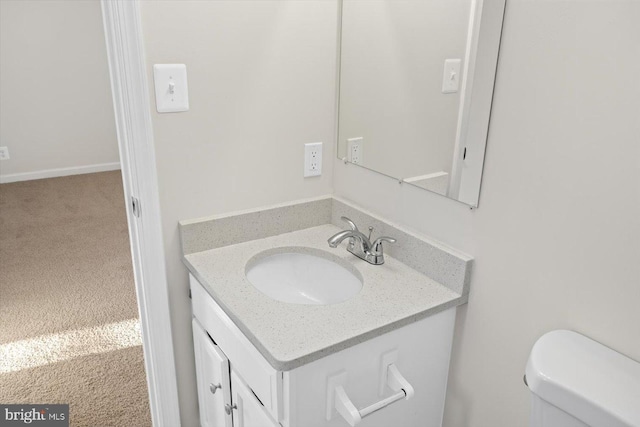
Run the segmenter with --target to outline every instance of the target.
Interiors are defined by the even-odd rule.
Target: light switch
[[[446,59],[445,62],[443,75],[442,88],[442,93],[454,93],[458,92],[459,88],[459,82],[461,78],[460,71],[461,63],[461,59]]]
[[[156,103],[158,113],[175,112],[183,112],[189,110],[188,90],[186,68],[186,64],[154,64],[154,76]]]

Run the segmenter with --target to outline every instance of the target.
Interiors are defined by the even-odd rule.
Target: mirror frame
[[[506,0],[471,0],[471,9],[462,86],[454,150],[455,161],[451,173],[450,192],[445,197],[473,207],[478,207],[495,84],[497,73],[499,54],[506,4]],[[336,134],[336,153],[339,159],[348,164],[352,164],[398,181],[402,184],[415,185],[377,170],[348,162],[346,158],[339,158],[340,98],[342,67],[342,33],[344,0],[339,0],[338,8],[337,67]]]

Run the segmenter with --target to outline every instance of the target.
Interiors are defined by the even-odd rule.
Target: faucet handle
[[[352,220],[345,216],[342,216],[341,219],[342,220],[348,224],[352,230],[357,231],[358,231],[358,227],[356,225]]]
[[[382,242],[395,243],[396,243],[397,239],[385,236],[384,236],[377,238],[372,244],[371,247],[373,252],[378,255],[382,255],[383,251]]]

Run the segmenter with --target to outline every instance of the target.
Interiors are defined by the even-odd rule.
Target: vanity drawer
[[[192,306],[193,314],[207,332],[228,358],[232,367],[244,380],[275,420],[279,421],[283,418],[282,399],[282,372],[277,371],[270,365],[202,286],[195,277],[190,274],[190,284],[192,296]]]

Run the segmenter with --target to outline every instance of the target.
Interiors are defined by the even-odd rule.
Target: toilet
[[[639,363],[576,332],[565,330],[556,330],[543,335],[533,346],[526,368],[525,382],[532,393],[531,427],[640,427],[640,363]]]

